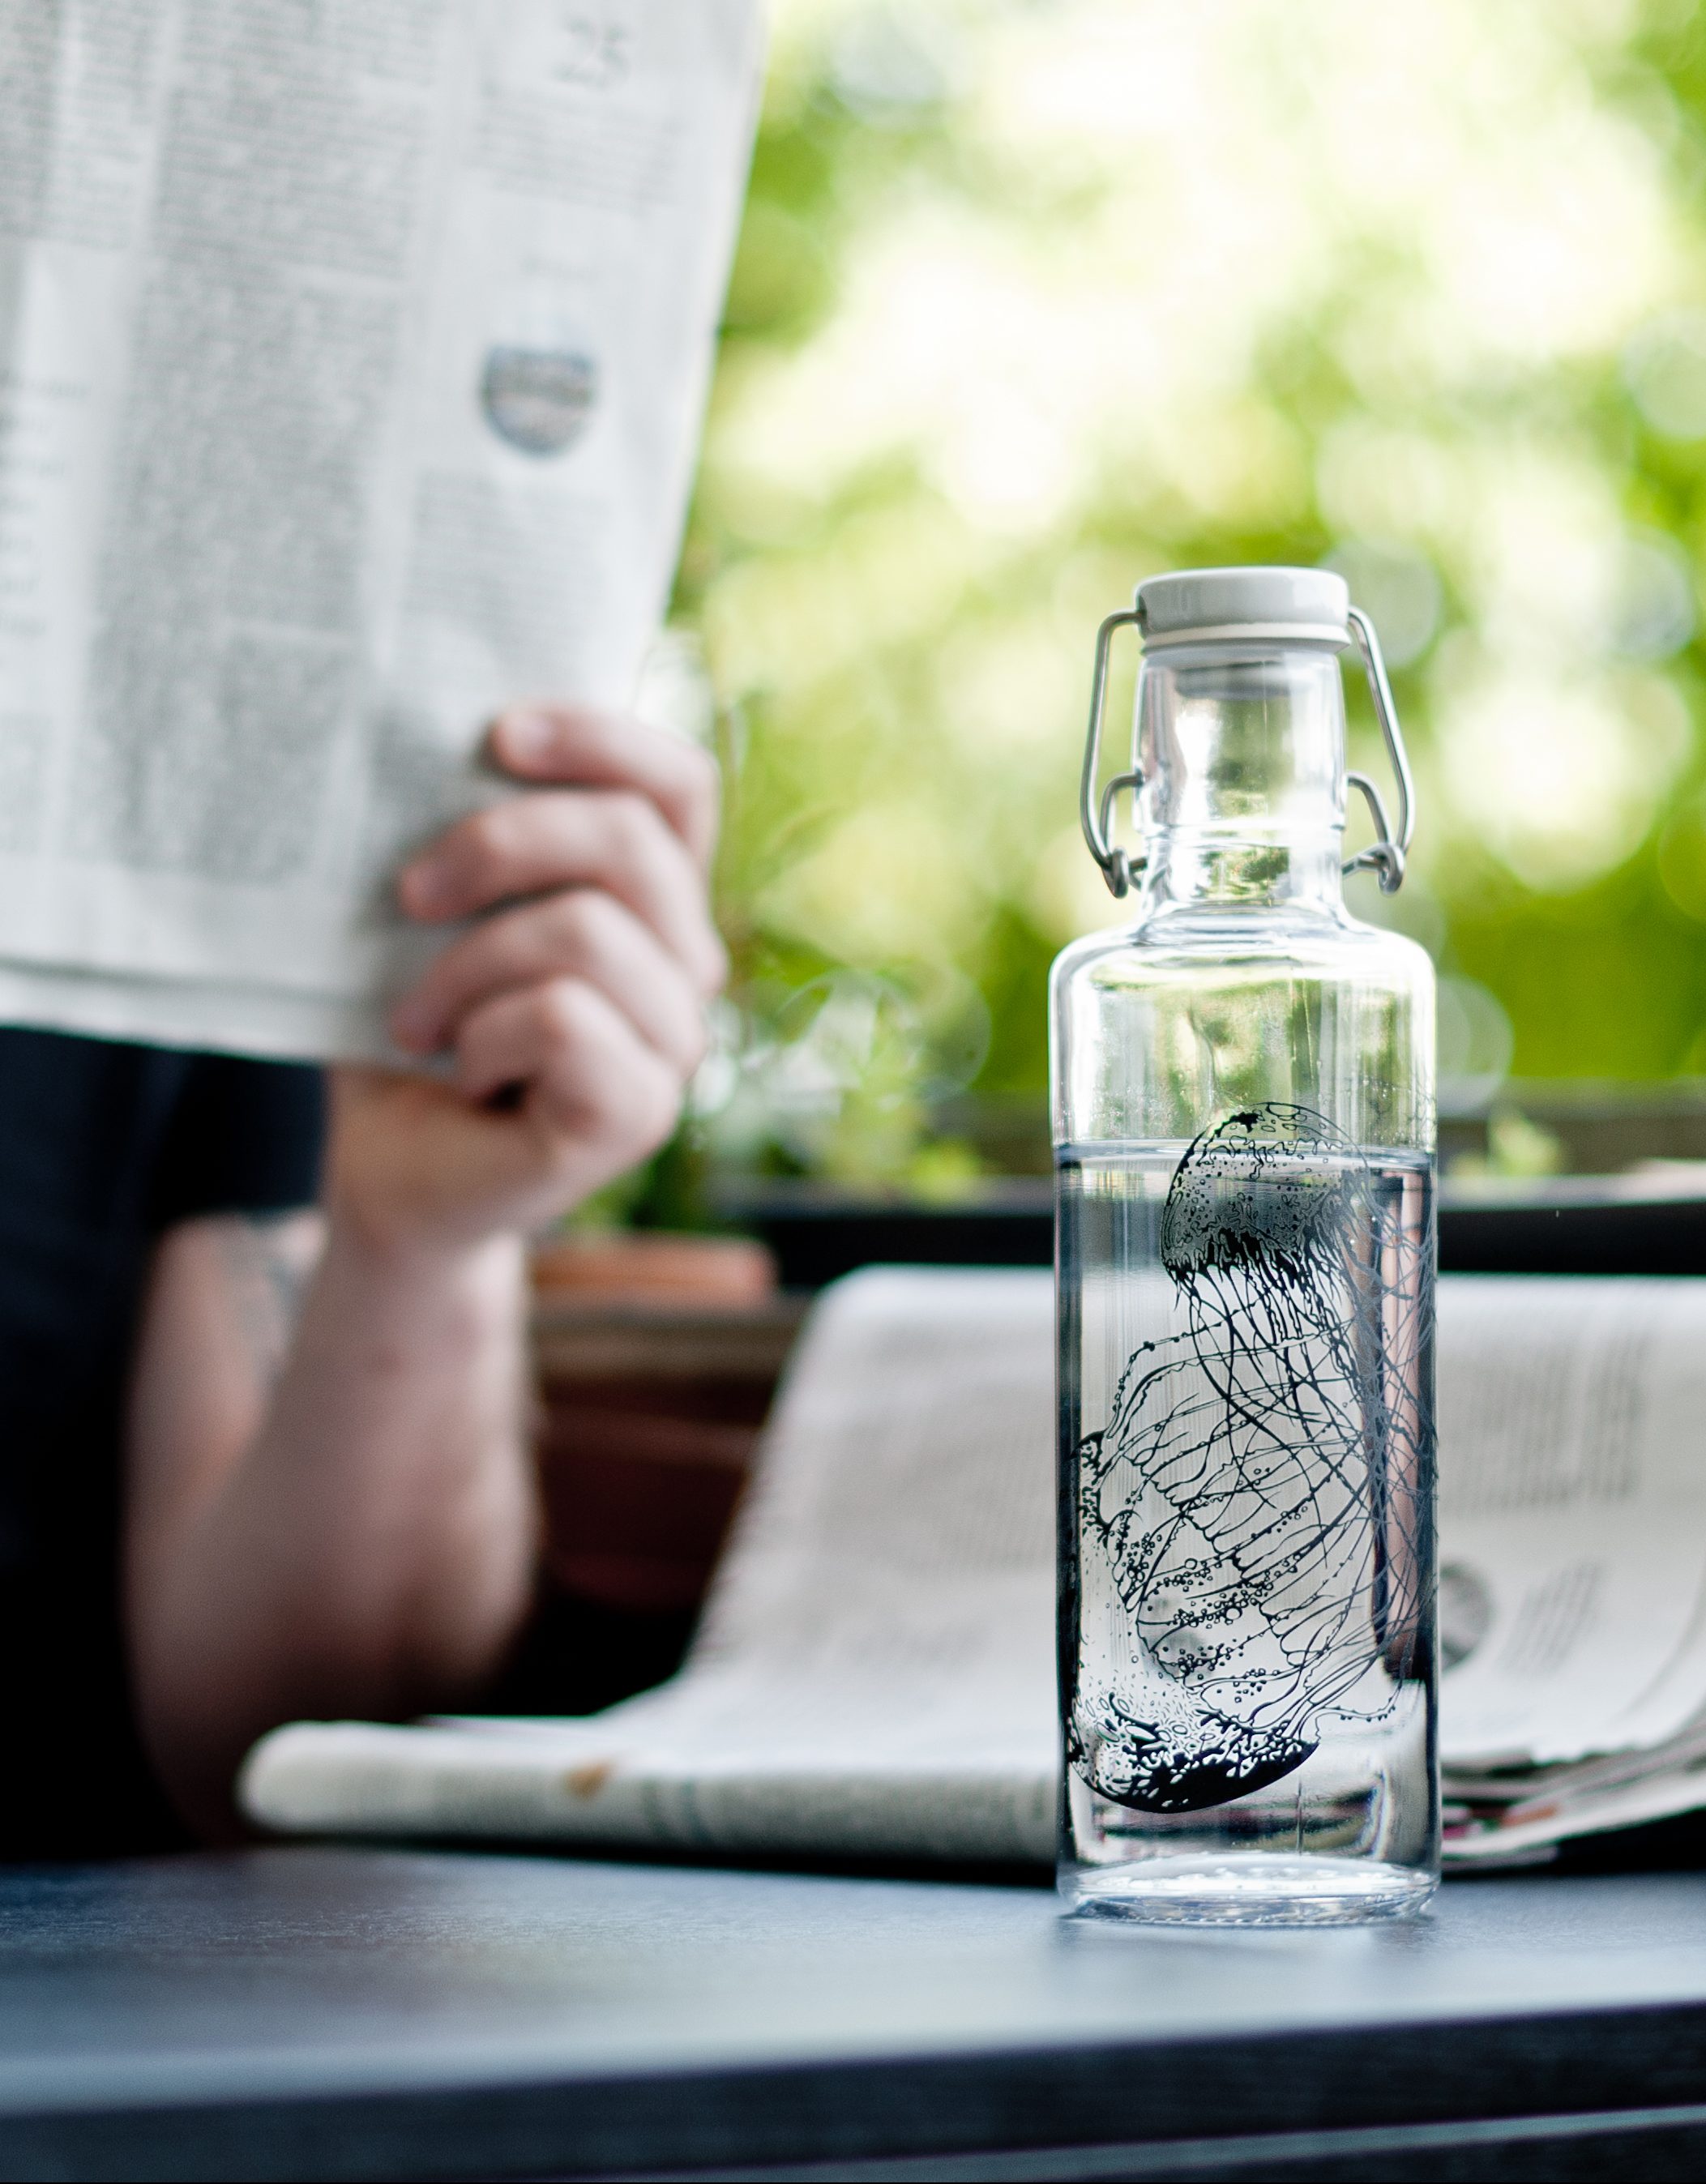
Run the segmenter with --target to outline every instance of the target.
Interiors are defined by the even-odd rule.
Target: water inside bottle
[[[1436,1851],[1432,1536],[1432,1169],[1425,1154],[1356,1148],[1318,1114],[1277,1104],[1228,1116],[1190,1145],[1076,1145],[1059,1157],[1062,1690],[1066,1757],[1062,1889],[1076,1908],[1146,1919],[1326,1922],[1406,1911],[1431,1892]]]

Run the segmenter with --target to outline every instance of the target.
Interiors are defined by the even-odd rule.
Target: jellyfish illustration
[[[1285,1778],[1317,1749],[1324,1721],[1378,1721],[1419,1658],[1422,1553],[1416,1533],[1428,1437],[1417,1361],[1428,1301],[1421,1240],[1406,1232],[1374,1167],[1322,1116],[1272,1103],[1231,1116],[1195,1140],[1178,1165],[1162,1210],[1159,1256],[1185,1312],[1185,1331],[1138,1350],[1120,1379],[1108,1424],[1077,1451],[1083,1617],[1106,1622],[1089,1654],[1112,1665],[1096,1686],[1078,1689],[1068,1731],[1074,1767],[1102,1795],[1136,1810],[1176,1814],[1216,1806]]]

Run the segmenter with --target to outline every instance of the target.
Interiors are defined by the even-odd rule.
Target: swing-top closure
[[[1218,719],[1224,727],[1254,717],[1271,741],[1284,737],[1286,708],[1310,714],[1333,746],[1315,756],[1330,775],[1333,826],[1343,829],[1343,788],[1356,788],[1366,800],[1378,838],[1340,865],[1341,873],[1372,869],[1388,894],[1401,886],[1413,831],[1414,796],[1408,760],[1375,630],[1366,614],[1351,604],[1345,580],[1330,571],[1280,567],[1251,567],[1175,572],[1146,580],[1136,588],[1133,607],[1107,616],[1098,632],[1080,794],[1080,820],[1086,842],[1114,896],[1123,897],[1151,862],[1147,850],[1134,855],[1112,839],[1115,801],[1126,790],[1149,804],[1149,828],[1166,826],[1187,801],[1199,816],[1203,798],[1182,799],[1164,782],[1169,751],[1184,760],[1193,723]],[[1324,676],[1326,661],[1352,644],[1360,653],[1398,791],[1397,826],[1393,827],[1378,786],[1364,773],[1344,771],[1342,694],[1337,674]],[[1096,789],[1109,657],[1115,632],[1129,625],[1140,632],[1145,650],[1137,704],[1137,762]],[[1259,799],[1235,794],[1229,800],[1246,814],[1260,811]],[[1278,803],[1264,823],[1284,822]]]

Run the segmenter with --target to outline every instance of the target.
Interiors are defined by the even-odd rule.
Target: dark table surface
[[[1698,2176],[1706,2171],[1706,1875],[1530,1876],[1449,1882],[1430,1915],[1403,1926],[1285,1935],[1164,1932],[1064,1924],[1042,1888],[782,1875],[510,1856],[301,1847],[0,1876],[0,2174],[8,2176],[429,2176],[733,2173],[889,2177]]]

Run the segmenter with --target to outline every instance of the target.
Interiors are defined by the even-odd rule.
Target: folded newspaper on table
[[[759,62],[759,0],[620,0],[588,10],[533,0],[336,0],[307,9],[255,0],[0,0],[0,1021],[289,1055],[383,1054],[381,1002],[418,964],[422,942],[395,917],[387,883],[404,851],[493,790],[475,755],[494,709],[532,695],[627,705],[668,593],[744,174]]]
[[[1569,1836],[1639,1824],[1706,1805],[1706,1280],[1699,1279],[1452,1278],[1441,1283],[1439,1365],[1441,1705],[1447,1854],[1468,1860],[1520,1856]]]
[[[1045,1861],[1055,1850],[1052,1299],[1046,1273],[882,1269],[854,1277],[828,1293],[808,1324],[689,1663],[671,1683],[585,1721],[293,1725],[262,1742],[247,1765],[243,1795],[254,1818],[281,1830],[505,1836],[781,1852]],[[1450,1278],[1441,1284],[1440,1354],[1444,1742],[1449,1859],[1469,1864],[1540,1854],[1561,1838],[1706,1806],[1706,1468],[1698,1457],[1706,1409],[1706,1281]]]
[[[309,1724],[277,1731],[250,1758],[243,1791],[252,1814],[276,1828],[536,1836],[770,1851],[1030,1859],[1053,1856],[1056,1769],[1053,1681],[1052,1302],[1045,1274],[885,1270],[855,1276],[832,1290],[807,1323],[687,1667],[672,1682],[583,1722],[502,1722],[412,1728]]]

